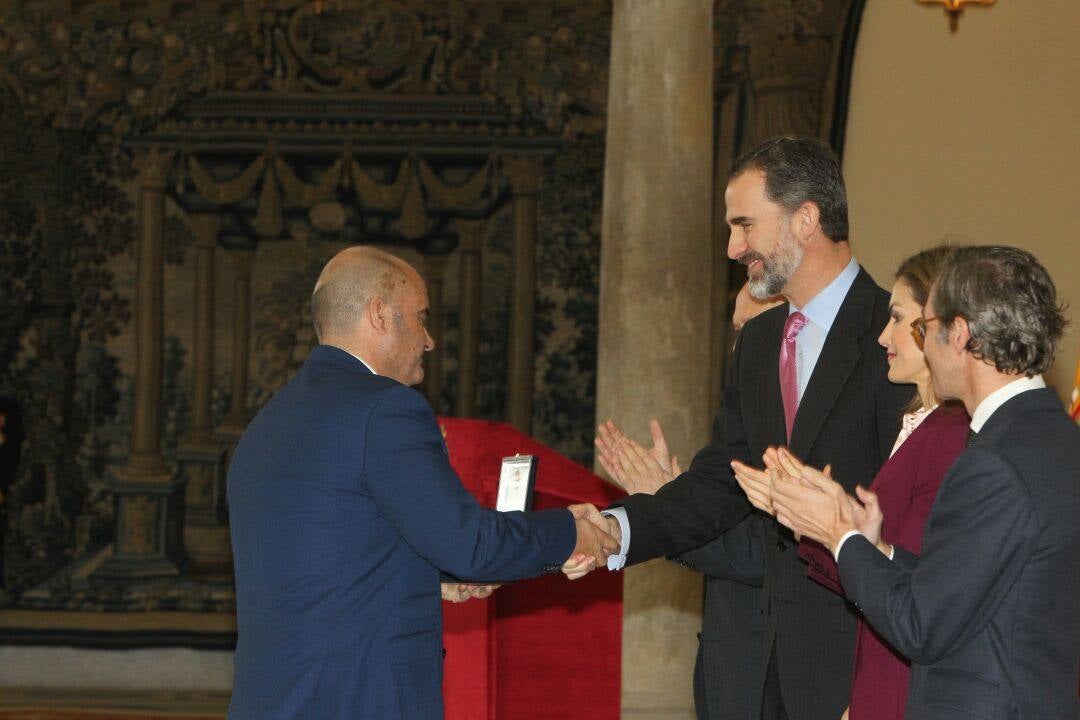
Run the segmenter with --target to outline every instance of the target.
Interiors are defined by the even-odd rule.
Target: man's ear
[[[965,318],[958,316],[952,322],[949,332],[949,344],[959,355],[967,350],[970,341],[972,337],[969,324]]]
[[[820,222],[820,210],[816,203],[807,200],[799,208],[795,210],[791,217],[791,230],[801,244],[805,244],[818,230]]]
[[[388,330],[389,322],[392,318],[392,311],[388,304],[381,298],[377,296],[372,299],[364,313],[364,321],[378,334],[385,334]]]

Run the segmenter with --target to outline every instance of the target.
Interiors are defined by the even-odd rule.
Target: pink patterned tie
[[[799,402],[798,391],[797,356],[796,338],[808,322],[806,317],[800,312],[796,311],[787,318],[784,330],[784,338],[780,353],[779,366],[779,373],[781,392],[783,402],[787,435],[789,442]]]

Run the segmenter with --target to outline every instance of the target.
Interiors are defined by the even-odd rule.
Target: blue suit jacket
[[[236,581],[238,638],[233,695],[228,715],[233,720],[442,718],[442,632],[440,570],[459,577],[511,580],[556,571],[570,554],[577,539],[573,519],[565,509],[528,513],[501,513],[481,507],[463,487],[450,466],[435,414],[419,393],[391,379],[375,375],[348,353],[328,345],[314,349],[299,372],[255,417],[238,444],[228,475],[228,496]]]

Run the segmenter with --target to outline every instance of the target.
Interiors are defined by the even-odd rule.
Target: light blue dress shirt
[[[801,309],[789,304],[789,315],[800,310],[809,321],[796,338],[798,390],[798,396],[801,401],[829,333],[841,306],[861,268],[853,257],[836,278]],[[625,564],[630,544],[630,528],[625,509],[616,507],[601,513],[616,518],[619,523],[622,536],[619,554],[609,556],[607,563],[609,570],[620,570]]]
[[[800,310],[808,321],[806,325],[796,338],[798,390],[798,396],[801,401],[835,318],[859,271],[859,266],[853,257],[844,269],[830,284],[813,298],[802,309],[789,304],[789,315]]]

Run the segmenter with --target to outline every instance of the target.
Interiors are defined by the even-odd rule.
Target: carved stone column
[[[649,417],[659,417],[674,453],[686,458],[707,440],[710,421],[711,308],[713,264],[712,203],[713,181],[713,0],[614,0],[606,143],[600,283],[597,421],[612,417],[629,433],[647,442]],[[625,576],[622,705],[626,717],[693,718],[692,671],[701,617],[702,576],[661,561],[630,569]]]
[[[183,561],[182,535],[183,507],[181,500],[182,482],[173,470],[166,467],[161,450],[164,248],[163,238],[165,183],[173,154],[151,150],[136,158],[140,186],[137,203],[137,246],[134,327],[135,345],[134,404],[132,419],[131,453],[127,465],[110,469],[115,506],[116,530],[113,555],[96,571],[95,576],[129,578],[178,574]]]
[[[724,381],[735,334],[732,329],[729,296],[732,271],[731,263],[725,261],[730,231],[725,221],[726,209],[723,198],[729,168],[735,157],[737,146],[737,133],[740,98],[735,85],[718,89],[717,95],[721,98],[716,107],[713,218],[713,284],[711,305],[713,309],[711,349],[710,407],[720,409]]]
[[[187,480],[185,499],[185,544],[195,563],[200,563],[201,537],[194,537],[190,531],[193,526],[220,526],[226,521],[225,487],[225,450],[213,436],[211,409],[213,382],[215,254],[221,217],[212,213],[200,213],[190,217],[195,236],[194,318],[192,423],[177,453],[182,473]]]
[[[461,266],[459,320],[458,381],[456,403],[456,416],[467,418],[476,416],[481,294],[481,255],[485,226],[484,220],[459,220],[455,224],[459,237],[459,247]]]
[[[254,250],[238,250],[230,250],[230,256],[234,273],[233,287],[232,364],[230,406],[217,431],[218,436],[230,442],[238,440],[250,420],[246,403],[249,357],[250,331],[251,278],[254,258]]]
[[[447,256],[439,254],[430,254],[425,256],[424,265],[427,283],[429,300],[429,312],[427,328],[435,343],[435,348],[425,356],[424,392],[435,411],[440,412],[440,400],[442,389],[442,359],[444,350],[442,342],[443,281]]]
[[[536,288],[535,269],[539,189],[541,185],[543,168],[542,158],[534,156],[506,157],[502,166],[511,183],[514,223],[512,254],[511,303],[509,322],[509,346],[506,417],[509,423],[526,434],[531,434],[534,378],[533,374],[535,301]]]

